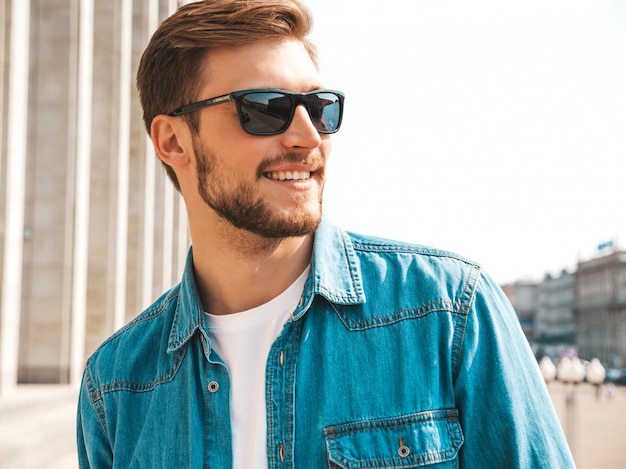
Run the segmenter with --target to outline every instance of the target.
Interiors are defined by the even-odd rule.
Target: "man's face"
[[[321,220],[325,163],[331,148],[329,135],[320,135],[312,124],[305,108],[299,105],[292,122],[284,133],[272,136],[250,136],[241,127],[234,102],[200,110],[200,131],[194,138],[199,195],[209,207],[233,225],[266,238],[279,238],[305,235],[313,232]],[[208,65],[204,71],[205,84],[197,99],[204,99],[239,90],[258,88],[276,88],[300,93],[322,88],[316,68],[301,42],[294,40],[270,40],[247,46],[213,52],[208,57]]]

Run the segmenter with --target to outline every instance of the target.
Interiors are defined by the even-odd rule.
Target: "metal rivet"
[[[410,448],[404,444],[402,437],[401,438],[400,436],[399,441],[400,446],[398,450],[398,455],[403,458],[407,457],[410,453]]]
[[[214,393],[219,389],[219,383],[218,383],[215,381],[211,381],[208,386],[208,388],[209,392]]]

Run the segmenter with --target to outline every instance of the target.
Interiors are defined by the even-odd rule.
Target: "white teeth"
[[[301,180],[308,179],[311,173],[303,171],[279,171],[277,172],[273,172],[267,173],[267,177],[273,180]]]

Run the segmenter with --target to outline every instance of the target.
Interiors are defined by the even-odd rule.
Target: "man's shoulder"
[[[158,360],[144,360],[146,353],[151,355],[165,353],[168,346],[168,339],[177,302],[179,290],[178,286],[166,292],[151,305],[133,319],[110,336],[94,351],[87,361],[86,368],[101,383],[129,379],[126,375],[126,370],[136,370],[138,363],[158,362]]]
[[[367,295],[371,300],[373,294],[387,290],[404,305],[413,304],[412,309],[417,310],[444,307],[459,311],[466,311],[474,295],[482,274],[480,265],[464,257],[453,252],[434,248],[418,244],[353,233],[348,233],[355,255],[359,262],[363,285]],[[374,295],[382,298],[387,295]]]
[[[468,258],[454,252],[431,247],[425,245],[397,240],[362,234],[351,232],[346,232],[351,241],[355,251],[365,254],[369,253],[382,255],[393,254],[389,259],[394,259],[395,255],[408,256],[418,258],[430,263],[445,264],[463,266],[467,268],[480,268],[479,264]]]
[[[111,344],[127,340],[135,335],[144,335],[154,328],[160,329],[165,318],[165,314],[176,302],[178,298],[179,287],[177,286],[166,292],[149,306],[129,322],[109,337],[99,348],[105,348]]]
[[[331,286],[347,284],[362,295],[355,301],[338,301],[327,295],[345,325],[352,330],[360,330],[396,323],[410,318],[435,317],[429,314],[436,312],[443,313],[442,317],[448,318],[450,314],[467,315],[473,303],[481,276],[480,265],[454,253],[417,244],[349,232],[343,232],[343,243],[334,243],[338,253],[342,245],[345,255],[335,257],[345,262],[350,268],[341,268],[342,264],[337,262],[332,269],[328,268],[320,274],[321,282]],[[346,280],[346,272],[351,277]]]

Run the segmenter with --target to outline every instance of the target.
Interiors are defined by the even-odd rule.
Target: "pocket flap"
[[[329,461],[344,468],[354,469],[361,468],[408,468],[448,461],[454,459],[463,443],[463,436],[456,409],[423,412],[406,416],[354,422],[325,428],[324,431]]]

